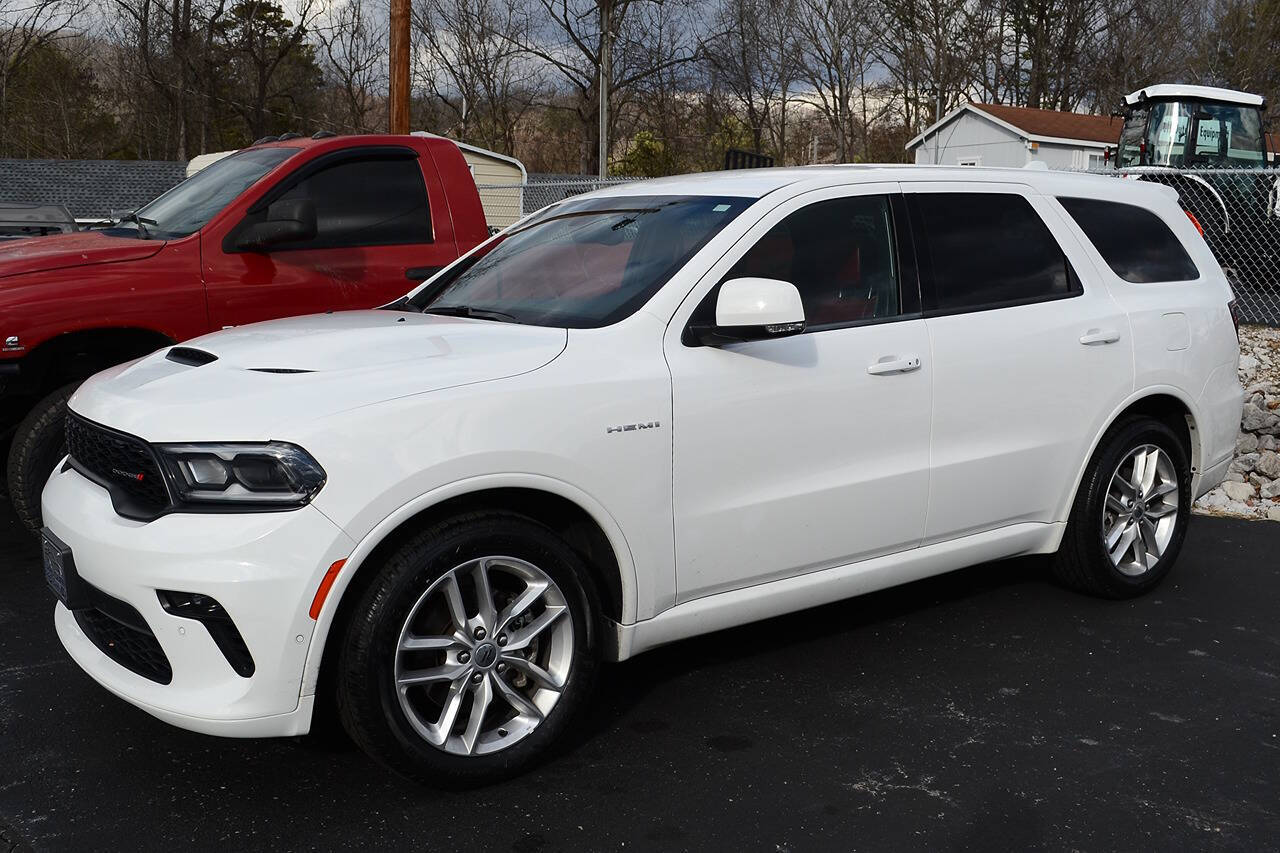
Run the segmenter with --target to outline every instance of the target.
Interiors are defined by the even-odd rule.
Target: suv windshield
[[[1185,167],[1260,166],[1266,161],[1260,112],[1256,107],[1230,104],[1189,101],[1155,101],[1144,108],[1135,108],[1127,118],[1121,137],[1116,164],[1121,167],[1144,165],[1180,168]],[[1140,147],[1145,144],[1145,157]]]
[[[729,197],[621,196],[567,201],[496,239],[449,274],[409,300],[406,307],[429,313],[453,314],[545,326],[595,328],[615,323],[636,311],[702,246],[751,203],[752,199]]]
[[[187,179],[108,229],[112,233],[162,239],[184,237],[197,231],[239,195],[269,171],[301,149],[288,147],[274,147],[241,151],[216,162]]]

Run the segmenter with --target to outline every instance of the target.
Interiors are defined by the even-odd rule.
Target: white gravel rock
[[[1222,490],[1229,499],[1236,502],[1243,502],[1255,496],[1255,489],[1253,485],[1249,483],[1223,482],[1222,486]]]
[[[1242,473],[1247,473],[1254,470],[1261,455],[1260,453],[1247,453],[1235,457],[1230,466],[1230,470]]]
[[[1249,402],[1245,407],[1242,418],[1242,428],[1247,431],[1254,432],[1263,432],[1275,427],[1280,421],[1280,417],[1273,412],[1265,410]]]
[[[1242,378],[1247,380],[1251,380],[1255,377],[1260,364],[1259,360],[1255,357],[1251,355],[1246,354],[1241,356],[1239,364],[1239,372]]]
[[[1195,502],[1195,510],[1216,515],[1228,515],[1248,518],[1280,520],[1280,329],[1243,325],[1240,329],[1241,352],[1239,378],[1246,391],[1235,457],[1222,484]]]
[[[1273,451],[1270,450],[1261,452],[1255,464],[1254,470],[1269,478],[1273,479],[1280,478],[1280,455]]]

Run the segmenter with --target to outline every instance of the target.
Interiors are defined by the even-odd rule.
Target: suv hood
[[[92,231],[8,241],[0,244],[0,278],[64,268],[85,266],[104,263],[141,260],[153,256],[165,246],[165,240],[145,240],[129,237],[115,237]]]
[[[283,438],[272,430],[395,398],[513,376],[539,368],[556,358],[566,348],[567,330],[382,310],[368,310],[290,318],[227,330],[164,349],[135,362],[102,372],[84,384],[71,400],[71,408],[87,418],[152,441],[250,441]]]

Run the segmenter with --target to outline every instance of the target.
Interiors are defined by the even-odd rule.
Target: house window
[[[981,156],[972,156],[970,157],[961,157],[957,159],[957,166],[981,166]]]

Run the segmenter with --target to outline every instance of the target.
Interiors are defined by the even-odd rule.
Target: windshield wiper
[[[130,211],[119,217],[119,222],[133,222],[138,226],[139,236],[142,239],[149,239],[150,235],[146,228],[147,225],[155,226],[159,223],[151,218],[142,217],[135,211]]]
[[[516,317],[508,313],[490,309],[475,308],[467,305],[446,305],[442,306],[429,306],[421,312],[425,314],[433,314],[445,316],[457,316],[461,317],[516,322]]]

